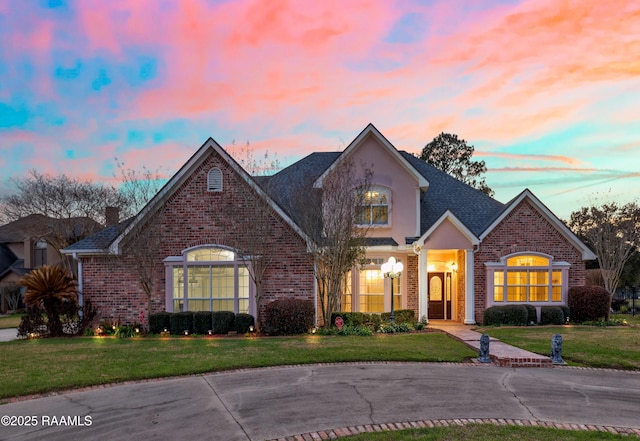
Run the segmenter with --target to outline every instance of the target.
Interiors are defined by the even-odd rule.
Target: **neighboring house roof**
[[[0,280],[5,274],[18,259],[16,255],[11,251],[7,245],[0,243]]]
[[[66,232],[71,240],[87,231],[99,231],[103,226],[91,219],[86,217],[76,217],[68,219],[61,219],[48,217],[41,214],[32,214],[1,226],[0,227],[0,243],[12,243],[23,242],[28,239],[45,237],[55,231],[68,231],[70,223],[74,230]]]

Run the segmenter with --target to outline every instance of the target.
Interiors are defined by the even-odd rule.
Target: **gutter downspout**
[[[77,272],[78,284],[78,305],[80,308],[84,305],[83,298],[83,287],[82,266],[82,262],[78,258],[77,253],[74,252],[72,255],[73,259],[77,262],[78,268]],[[82,318],[83,312],[82,308],[78,311],[81,318]]]

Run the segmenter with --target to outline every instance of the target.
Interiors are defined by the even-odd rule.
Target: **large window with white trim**
[[[528,253],[505,256],[500,262],[487,263],[488,283],[488,291],[492,294],[491,303],[561,303],[566,301],[566,289],[569,264],[565,262],[555,262],[550,255]]]
[[[170,258],[166,260],[169,269],[168,274],[172,281],[166,285],[170,288],[171,307],[174,312],[185,311],[232,311],[236,313],[252,313],[252,285],[249,271],[245,264],[233,251],[223,248],[207,246],[185,251],[181,257]]]

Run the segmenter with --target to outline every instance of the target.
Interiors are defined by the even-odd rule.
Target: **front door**
[[[445,319],[444,310],[445,299],[444,286],[444,273],[429,273],[428,278],[428,291],[429,296],[428,309],[428,318],[433,319]]]

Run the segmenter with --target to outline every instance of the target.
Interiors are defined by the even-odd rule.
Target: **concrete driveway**
[[[155,439],[265,440],[352,426],[441,419],[497,418],[633,428],[640,434],[640,372],[568,368],[501,368],[490,365],[419,363],[356,363],[352,364],[316,365],[259,369],[210,374],[101,388],[29,400],[0,406],[3,421],[23,426],[0,426],[0,440]]]

